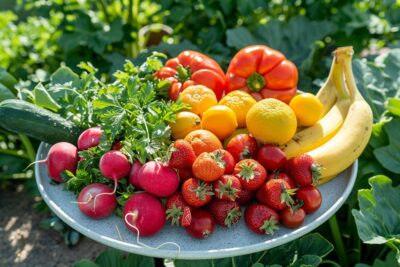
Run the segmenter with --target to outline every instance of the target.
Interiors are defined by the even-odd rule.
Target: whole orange
[[[228,137],[234,132],[238,125],[235,113],[228,107],[224,105],[217,105],[211,107],[204,112],[202,118],[201,125],[202,129],[208,130],[215,134],[220,140],[224,140]]]
[[[197,130],[190,132],[185,138],[185,140],[189,142],[192,146],[195,152],[196,156],[197,156],[204,152],[211,152],[217,149],[223,148],[221,142],[216,135],[211,132],[207,130]]]
[[[180,94],[178,99],[183,102],[191,106],[190,112],[192,112],[200,116],[201,116],[203,112],[212,106],[217,105],[217,99],[215,93],[210,89],[202,85],[192,85],[183,90]]]

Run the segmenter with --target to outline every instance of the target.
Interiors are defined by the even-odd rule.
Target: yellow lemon
[[[320,101],[315,95],[308,93],[304,93],[296,96],[290,101],[289,105],[295,113],[297,118],[297,122],[299,126],[311,126],[320,120],[323,114],[323,105]]]
[[[238,127],[242,127],[240,128],[246,127],[246,116],[249,110],[253,105],[257,103],[257,101],[249,94],[243,91],[239,90],[236,90],[229,93],[220,100],[219,104],[221,105],[225,105],[232,109],[236,116]]]
[[[195,130],[200,129],[201,121],[200,117],[196,114],[192,113],[192,112],[183,111],[176,114],[176,118],[175,122],[170,124],[172,136],[175,140],[179,139],[183,139],[187,134]]]
[[[223,140],[231,135],[235,130],[238,126],[235,113],[228,107],[223,105],[216,105],[206,110],[203,114],[201,123],[202,129],[208,130],[215,134],[220,140]]]
[[[252,135],[258,140],[263,143],[273,144],[277,144],[281,145],[287,143],[295,134],[297,126],[296,116],[292,109],[286,104],[276,99],[269,98],[267,99],[263,99],[252,106],[247,115],[246,120],[247,128]]]

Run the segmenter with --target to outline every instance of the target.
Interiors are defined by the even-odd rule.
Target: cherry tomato
[[[306,214],[304,210],[305,209],[299,208],[293,212],[291,208],[290,207],[286,207],[286,208],[282,210],[280,214],[280,218],[282,222],[283,225],[289,228],[297,228],[301,225],[302,225],[305,219]]]
[[[266,181],[268,181],[272,179],[280,179],[285,180],[292,189],[296,188],[296,183],[294,181],[287,173],[283,172],[273,172],[269,174]]]
[[[310,213],[315,212],[321,205],[322,201],[322,197],[320,191],[315,187],[311,185],[305,185],[307,186],[303,186],[296,191],[296,197],[298,200],[302,200],[304,204],[303,205],[302,207],[307,214]]]
[[[246,159],[253,158],[256,156],[257,150],[258,149],[257,142],[255,138],[248,134],[238,134],[229,141],[226,147],[226,150],[231,153],[236,162],[238,162],[241,160]]]
[[[284,167],[285,164],[287,160],[285,153],[278,147],[273,145],[267,145],[269,144],[262,146],[258,151],[257,156],[257,160],[268,170],[276,170]]]
[[[195,238],[202,239],[206,238],[212,234],[214,230],[215,226],[215,222],[210,212],[209,212],[205,210],[197,209],[199,210],[193,210],[192,213],[192,218],[191,223],[186,229],[187,233],[190,235]]]

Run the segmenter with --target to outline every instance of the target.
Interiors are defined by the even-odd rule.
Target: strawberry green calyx
[[[228,228],[230,227],[239,220],[242,214],[239,208],[240,207],[235,207],[227,212],[227,215],[224,221],[224,223]]]
[[[295,193],[297,189],[289,189],[285,188],[285,187],[281,182],[281,189],[282,191],[280,199],[281,199],[281,203],[285,203],[288,207],[292,207],[295,203],[292,197]]]
[[[210,157],[214,160],[219,167],[224,168],[225,168],[226,163],[223,159],[223,156],[221,152],[219,151],[218,151],[214,153],[210,153]]]
[[[321,174],[321,167],[322,169],[321,165],[317,164],[316,165],[315,163],[311,165],[311,169],[312,179],[313,182],[311,183],[315,184],[320,180]]]
[[[273,235],[275,231],[279,229],[277,220],[276,220],[274,216],[273,216],[266,220],[265,220],[263,224],[259,229],[264,232],[266,233],[264,234],[269,234]]]
[[[166,210],[166,219],[171,221],[171,225],[175,225],[179,226],[180,224],[180,219],[182,215],[183,217],[183,212],[182,207],[177,207],[175,206],[177,205],[173,204],[172,208]]]
[[[232,187],[232,181],[230,180],[228,180],[227,184],[225,184],[221,181],[219,181],[219,188],[216,188],[215,191],[219,193],[221,199],[223,196],[227,196],[232,201],[234,201],[239,195],[239,189]]]
[[[195,192],[197,198],[201,199],[199,200],[204,200],[206,197],[206,195],[214,195],[214,193],[212,191],[212,186],[203,181],[199,181],[196,189],[191,189],[192,192]]]
[[[238,175],[239,177],[245,179],[247,183],[248,182],[256,177],[256,175],[259,175],[259,172],[255,171],[257,167],[255,164],[251,163],[247,164],[248,163],[243,163],[239,165],[241,168],[241,169]]]

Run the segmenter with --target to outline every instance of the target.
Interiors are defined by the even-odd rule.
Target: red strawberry
[[[267,178],[266,181],[268,181],[274,179],[281,179],[287,182],[289,186],[291,189],[295,189],[297,187],[295,182],[293,180],[287,173],[278,171],[273,171],[275,172],[270,173]]]
[[[224,175],[218,180],[214,181],[213,185],[214,189],[215,196],[219,199],[232,201],[236,201],[234,200],[239,197],[239,194],[242,188],[240,180],[236,177],[232,175]]]
[[[257,203],[253,203],[248,207],[246,208],[244,217],[246,225],[253,231],[258,234],[273,234],[278,228],[279,217],[278,213],[274,210],[265,205]]]
[[[242,205],[246,205],[250,203],[250,202],[253,198],[256,193],[256,191],[252,190],[246,190],[242,189],[239,194],[239,196],[236,201],[240,204]]]
[[[222,155],[222,159],[225,163],[225,174],[232,174],[235,165],[235,161],[231,153],[226,150],[222,149],[218,149],[213,152],[215,153],[219,153]]]
[[[231,227],[231,226],[239,221],[241,216],[241,210],[240,205],[236,202],[232,201],[220,200],[214,199],[209,205],[209,207],[210,211],[214,218],[216,223],[222,226],[227,227]]]
[[[237,162],[244,159],[254,158],[256,156],[258,147],[257,142],[255,138],[248,134],[239,134],[235,136],[227,143],[226,150],[228,150],[232,155],[236,162]]]
[[[316,163],[312,157],[306,154],[301,155],[297,156],[288,160],[285,166],[285,169],[296,182],[297,184],[302,185],[309,185],[317,182],[320,176],[320,166]]]
[[[183,197],[190,206],[196,207],[200,207],[207,204],[207,203],[211,201],[213,193],[212,186],[208,183],[192,178],[190,178],[184,182],[181,189]]]
[[[291,196],[295,194],[295,189],[291,189],[287,182],[283,180],[279,179],[272,179],[267,182],[258,190],[256,194],[256,198],[262,203],[276,210],[281,210],[288,206],[292,206],[294,204],[294,200]]]
[[[191,210],[189,205],[185,200],[183,197],[182,193],[178,191],[172,195],[167,198],[166,205],[166,219],[170,221],[172,225],[176,225],[180,226],[185,227],[189,226],[191,222]]]
[[[224,162],[220,153],[218,153],[210,152],[212,153],[202,152],[196,159],[192,166],[192,172],[195,177],[203,181],[210,182],[214,181],[221,177],[224,174],[225,170]]]
[[[178,174],[180,181],[181,184],[188,179],[192,177],[193,177],[191,170],[191,168],[189,169],[177,169]]]
[[[194,151],[190,143],[182,139],[181,139],[174,142],[170,150],[171,154],[168,165],[173,168],[182,169],[186,169],[191,168],[193,164],[196,159],[196,156]]]
[[[246,159],[238,162],[235,167],[233,174],[240,179],[243,189],[248,190],[255,190],[259,188],[265,181],[267,173],[264,167],[256,161],[252,159]]]

